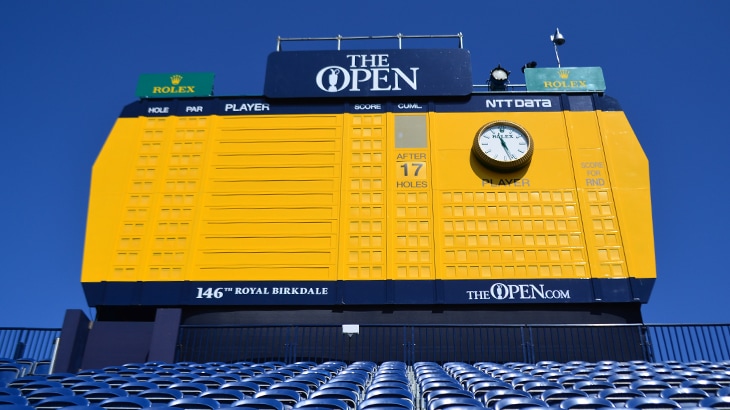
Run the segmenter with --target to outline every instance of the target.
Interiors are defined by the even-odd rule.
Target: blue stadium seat
[[[243,379],[240,375],[232,373],[217,373],[212,376],[212,378],[216,379],[220,379],[223,381],[221,385],[226,383],[233,382],[241,381]]]
[[[240,391],[232,389],[210,389],[202,393],[201,393],[199,397],[204,398],[209,398],[213,399],[217,401],[221,404],[221,407],[229,405],[239,400],[249,397]]]
[[[497,390],[490,390],[482,397],[481,401],[485,406],[490,408],[494,406],[496,402],[502,399],[512,397],[525,397],[530,398],[532,397],[529,393],[522,390],[504,389]]]
[[[561,377],[565,377],[565,374],[560,372],[550,371],[546,371],[548,372],[542,373],[540,375],[541,377],[551,382],[558,382],[558,381]],[[564,384],[563,387],[567,387]]]
[[[80,382],[68,387],[73,391],[75,395],[83,395],[86,391],[104,388],[109,388],[111,387],[108,383],[104,382],[90,381]]]
[[[42,389],[51,388],[64,388],[64,385],[58,382],[39,380],[32,380],[24,382],[18,384],[14,383],[9,383],[7,387],[14,387],[19,389],[22,395],[26,395],[34,391]],[[21,379],[15,380],[20,381]]]
[[[594,397],[575,397],[566,399],[560,403],[560,408],[567,410],[575,410],[579,409],[584,410],[588,410],[606,408],[610,408],[614,407],[612,402],[602,398]]]
[[[51,361],[49,360],[40,360],[35,363],[35,364],[32,369],[31,368],[30,374],[40,375],[44,376],[50,374],[51,370]]]
[[[366,391],[364,398],[366,399],[379,398],[391,398],[406,399],[412,402],[414,398],[412,393],[408,389],[404,388],[385,388],[381,389],[377,389],[371,390]]]
[[[550,406],[558,406],[565,400],[571,398],[588,397],[587,393],[583,391],[575,389],[551,389],[547,390],[541,394],[540,399],[546,402]]]
[[[715,381],[706,379],[697,379],[693,380],[688,380],[680,384],[680,387],[696,388],[704,391],[708,393],[708,395],[714,395],[723,387]]]
[[[614,384],[606,380],[591,380],[587,381],[581,381],[574,384],[573,389],[580,390],[586,392],[590,396],[595,396],[602,390],[616,387]]]
[[[32,405],[38,410],[54,410],[71,406],[88,406],[89,402],[83,397],[70,395],[71,396],[59,396],[49,397],[41,401]]]
[[[518,389],[522,390],[524,385],[528,383],[539,382],[545,382],[548,380],[535,376],[521,376],[515,378],[511,380],[511,384],[513,389]]]
[[[374,398],[361,401],[358,406],[358,410],[375,409],[388,409],[392,410],[397,409],[412,410],[414,409],[414,405],[412,401],[406,399],[388,398]]]
[[[297,379],[305,381],[309,384],[314,384],[321,385],[328,382],[332,380],[332,376],[328,370],[320,369],[313,369],[307,370],[296,376]]]
[[[635,398],[630,400],[625,404],[626,408],[647,409],[663,409],[680,408],[681,406],[676,402],[672,400],[654,396],[652,397],[645,397]]]
[[[13,363],[7,363],[0,365],[0,385],[4,385],[9,382],[15,379],[23,376],[24,367],[20,365]]]
[[[697,379],[702,380],[708,380],[713,381],[722,386],[726,387],[730,386],[730,374],[726,373],[714,373],[712,374],[703,376]]]
[[[296,403],[293,408],[318,409],[345,410],[349,410],[350,408],[347,404],[342,401],[337,399],[327,398],[317,398],[313,399],[306,399]]]
[[[463,383],[463,385],[460,383],[455,383],[457,386],[462,387],[467,390],[474,392],[474,386],[480,383],[501,383],[507,386],[508,389],[508,383],[502,382],[489,376],[485,375],[481,377],[475,377],[471,378]],[[424,380],[423,382],[419,380],[419,384],[423,386],[429,383],[428,380],[434,380],[429,378]]]
[[[456,406],[460,406],[461,407],[466,406],[481,407],[482,405],[477,399],[465,397],[447,397],[431,401],[427,406],[426,410],[442,410],[452,408]]]
[[[237,382],[229,382],[224,384],[220,386],[220,389],[229,390],[227,389],[237,390],[248,396],[252,396],[256,393],[261,390],[259,385],[255,383],[251,382],[243,381]]]
[[[552,382],[545,380],[540,381],[534,381],[526,383],[522,386],[522,389],[527,392],[534,397],[539,397],[545,391],[551,389],[560,389],[564,388],[560,383],[556,382]]]
[[[56,372],[46,375],[33,375],[36,377],[42,378],[48,381],[56,381],[60,382],[64,379],[72,377],[76,377],[76,375],[72,373],[62,372]],[[91,378],[87,379],[91,381]]]
[[[721,409],[725,410],[730,409],[730,396],[715,396],[713,397],[709,397],[704,399],[700,401],[698,407],[712,408],[717,409]]]
[[[508,390],[512,388],[508,383],[500,381],[486,381],[476,383],[469,386],[469,390],[474,394],[475,398],[481,400],[489,391],[500,390]]]
[[[2,396],[9,395],[13,395],[17,396],[21,395],[21,391],[17,388],[7,387],[0,387],[0,397]]]
[[[286,381],[288,378],[288,376],[284,374],[281,374],[280,371],[269,371],[263,374],[260,376],[265,377],[274,380],[274,384],[273,382],[272,385],[278,383]]]
[[[260,390],[265,390],[269,388],[269,387],[277,382],[277,380],[266,376],[256,376],[242,380],[245,381],[253,382],[259,385]]]
[[[60,383],[64,387],[69,388],[74,385],[79,383],[86,382],[93,382],[94,380],[89,376],[80,376],[72,375],[68,377],[62,377],[60,376],[66,373],[56,374],[50,375],[46,377],[46,381],[56,381]]]
[[[640,391],[628,388],[629,387],[619,387],[612,389],[605,389],[598,393],[598,397],[606,399],[612,402],[615,407],[624,407],[625,403],[631,399],[641,397],[645,397],[644,393]]]
[[[680,387],[683,382],[688,380],[684,377],[671,373],[669,374],[660,374],[654,379],[665,382],[672,387]]]
[[[674,387],[663,390],[660,394],[660,397],[670,399],[675,401],[683,407],[696,407],[701,400],[710,396],[708,393],[701,389],[692,387]]]
[[[356,408],[359,400],[359,395],[358,391],[346,389],[340,389],[333,388],[329,389],[322,389],[312,392],[309,397],[310,399],[319,398],[331,398],[340,400],[346,403],[351,408]]]
[[[136,382],[132,382],[121,385],[118,387],[126,391],[127,391],[128,395],[135,395],[142,391],[150,389],[158,388],[156,384],[148,382],[142,381],[138,381]]]
[[[424,395],[424,399],[428,402],[438,399],[446,397],[460,397],[475,398],[471,392],[465,390],[459,389],[437,389],[430,391]]]
[[[7,404],[9,405],[4,405],[2,406],[2,410],[35,410],[35,408],[31,406],[27,405],[13,405]]]
[[[510,397],[497,401],[494,406],[494,410],[516,410],[532,408],[537,407],[548,407],[547,403],[539,399],[532,397]]]
[[[104,383],[108,384],[110,386],[108,387],[112,387],[116,388],[124,384],[130,383],[134,382],[138,380],[133,377],[119,376],[115,376],[104,379]]]
[[[188,383],[199,376],[189,372],[183,373],[181,373],[178,371],[169,376],[170,377],[178,379],[180,381],[177,383]]]
[[[0,398],[0,406],[13,405],[29,405],[28,400],[24,396],[16,395],[2,395]]]
[[[370,384],[367,389],[370,390],[378,388],[408,388],[409,382],[405,376],[402,379],[400,378],[381,377],[375,376],[372,380]]]
[[[163,376],[161,377],[157,377],[147,380],[148,382],[156,384],[159,388],[166,388],[176,383],[181,383],[182,381],[178,378],[176,378],[168,376]]]
[[[281,388],[283,389],[269,389],[260,391],[254,395],[254,398],[264,398],[273,399],[277,400],[281,402],[286,406],[294,406],[301,398],[298,392]]]
[[[648,397],[658,397],[661,392],[666,389],[672,387],[667,383],[662,381],[656,380],[650,380],[642,379],[634,382],[630,385],[630,388],[641,391]]]
[[[208,389],[206,385],[201,383],[185,382],[181,382],[179,383],[175,383],[167,387],[169,389],[178,390],[182,392],[184,397],[196,397]]]
[[[127,397],[128,395],[127,391],[119,388],[101,388],[84,392],[81,396],[87,399],[90,404],[95,404],[114,397]],[[80,395],[77,392],[76,395]]]
[[[167,405],[172,401],[183,397],[183,393],[179,390],[162,388],[156,389],[151,389],[140,392],[137,396],[147,399],[155,405]]]
[[[98,406],[103,408],[107,410],[131,410],[147,408],[152,406],[152,403],[148,400],[140,397],[132,396],[125,397],[117,397],[109,398],[97,404]]]
[[[254,377],[256,374],[253,370],[246,368],[240,368],[242,369],[237,369],[229,370],[228,373],[230,374],[234,374],[238,376],[242,379],[250,377]]]
[[[231,406],[232,408],[243,409],[253,409],[276,410],[284,410],[285,407],[284,404],[279,401],[274,399],[259,398],[247,398],[233,403]]]
[[[310,391],[314,391],[326,382],[321,378],[311,374],[300,373],[287,381],[296,382],[305,384],[309,387]]]
[[[308,398],[311,390],[309,385],[303,383],[291,381],[283,381],[285,382],[280,382],[273,385],[268,389],[272,390],[279,389],[284,389],[293,390],[297,392],[302,400]]]
[[[215,400],[209,398],[191,397],[182,397],[184,398],[177,399],[167,404],[167,406],[175,408],[189,409],[194,410],[214,410],[220,408],[220,403]]]
[[[568,389],[572,388],[577,383],[581,381],[587,381],[592,379],[584,375],[583,376],[575,375],[569,375],[563,376],[557,379],[557,382],[563,386],[563,388]]]
[[[461,389],[463,388],[462,384],[461,384],[452,378],[429,377],[431,378],[424,379],[424,381],[418,381],[422,392],[426,392],[431,390],[449,388]],[[505,388],[509,388],[509,384],[502,382],[498,382]]]
[[[107,379],[113,378],[119,376],[115,373],[108,373],[101,371],[92,370],[88,372],[79,372],[80,377],[81,376],[87,376],[92,378],[92,380],[97,381],[104,381]]]
[[[74,392],[69,389],[60,387],[52,387],[48,388],[43,388],[35,390],[23,395],[28,399],[29,404],[33,405],[46,399],[53,397],[57,397],[74,396]]]

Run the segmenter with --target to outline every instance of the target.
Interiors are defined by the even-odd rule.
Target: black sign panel
[[[270,98],[332,97],[339,98],[362,97],[464,96],[472,93],[472,81],[470,55],[465,49],[429,49],[397,50],[317,51],[275,52],[269,55],[267,67],[264,95]]]

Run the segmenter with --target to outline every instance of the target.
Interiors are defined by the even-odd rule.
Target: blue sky
[[[512,71],[511,82],[524,82],[519,67],[532,59],[542,67],[557,66],[550,36],[558,26],[568,41],[559,49],[562,66],[602,66],[609,94],[621,103],[650,161],[654,228],[658,279],[649,303],[642,308],[646,323],[729,323],[730,315],[726,303],[730,286],[730,269],[725,258],[730,253],[727,172],[730,83],[727,79],[730,2],[720,1],[472,1],[447,2],[428,0],[342,2],[326,1],[155,1],[151,0],[67,1],[9,0],[0,5],[0,77],[4,83],[0,98],[0,141],[7,173],[2,186],[0,252],[0,327],[61,327],[65,309],[88,309],[79,283],[91,168],[122,107],[133,101],[138,74],[162,72],[215,72],[217,95],[262,95],[266,56],[276,48],[276,37],[305,37],[415,34],[464,34],[464,46],[471,51],[475,83],[483,81],[498,63]]]

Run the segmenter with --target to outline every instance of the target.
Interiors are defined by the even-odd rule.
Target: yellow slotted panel
[[[206,173],[206,187],[201,208],[194,269],[195,280],[239,280],[243,281],[274,280],[335,280],[338,248],[342,131],[340,115],[292,116],[260,116],[218,117],[214,130]]]
[[[543,278],[568,279],[589,277],[590,273],[574,176],[570,164],[570,153],[562,113],[454,113],[450,114],[434,114],[434,135],[448,134],[449,138],[434,139],[434,190],[435,198],[434,211],[438,229],[436,246],[438,279],[520,279]],[[465,155],[480,127],[496,119],[513,121],[525,127],[535,140],[535,154],[528,168],[510,173],[498,173],[485,168],[470,155]]]
[[[343,151],[343,207],[340,246],[340,258],[338,280],[386,280],[386,246],[388,234],[386,220],[386,136],[387,130],[385,114],[345,114],[346,140]]]

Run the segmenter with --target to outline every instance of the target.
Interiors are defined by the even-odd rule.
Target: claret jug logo
[[[399,91],[405,88],[418,91],[418,80],[417,76],[419,67],[410,67],[404,70],[400,68],[390,66],[388,54],[346,54],[347,63],[342,66],[332,65],[321,68],[316,75],[315,80],[317,87],[323,91],[330,93],[336,93],[341,91],[358,92],[362,90],[375,92],[386,91]]]
[[[169,77],[171,85],[169,86],[155,86],[152,90],[153,94],[188,94],[195,93],[195,85],[180,85],[184,77],[179,74],[175,74]]]

